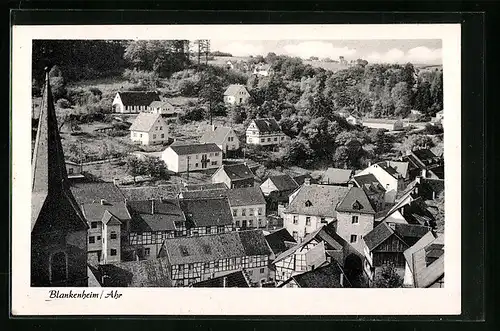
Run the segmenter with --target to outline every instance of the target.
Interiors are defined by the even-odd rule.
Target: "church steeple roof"
[[[49,81],[49,68],[46,68],[46,73],[45,86],[41,106],[37,133],[32,162],[32,214],[31,221],[32,231],[41,218],[45,218],[43,214],[43,210],[51,210],[52,217],[61,216],[67,219],[67,224],[63,224],[65,220],[57,220],[58,226],[64,225],[64,229],[73,221],[79,221],[77,227],[83,226],[88,227],[74,198],[69,189],[64,155],[58,128],[54,104]],[[52,223],[49,227],[54,228]],[[69,217],[68,213],[73,214]],[[59,210],[53,210],[58,208],[59,205]]]

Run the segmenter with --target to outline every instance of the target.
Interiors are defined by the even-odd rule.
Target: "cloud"
[[[298,44],[292,45],[294,44],[287,45],[283,47],[284,51],[289,55],[304,58],[308,58],[314,56],[321,58],[329,57],[333,59],[338,59],[339,56],[345,56],[346,58],[355,54],[357,50],[346,47],[338,48],[334,47],[331,43],[327,42],[313,41],[308,41],[306,42],[302,42]]]
[[[259,45],[254,45],[250,43],[234,42],[222,46],[217,49],[218,51],[230,53],[234,56],[240,56],[261,55],[265,56],[263,47]]]
[[[374,52],[370,53],[366,58],[367,62],[378,63],[405,63],[410,62],[416,64],[432,64],[441,63],[442,55],[442,48],[432,49],[422,46],[421,46],[410,49],[406,53],[396,48],[390,50],[384,53]]]

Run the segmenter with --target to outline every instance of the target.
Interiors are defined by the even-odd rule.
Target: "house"
[[[336,222],[337,218],[336,208],[338,204],[348,192],[350,188],[339,186],[312,184],[306,183],[302,186],[290,196],[289,204],[283,213],[284,217],[284,226],[292,235],[299,242],[310,233],[311,233],[325,224]]]
[[[190,192],[196,192],[216,190],[227,190],[226,184],[222,183],[210,184],[212,183],[206,183],[204,184],[189,185],[181,184],[173,185],[175,184],[164,185],[148,186],[134,187],[122,186],[119,190],[128,201],[139,201],[155,199],[159,200],[164,199],[177,199],[181,193]]]
[[[216,234],[205,236],[177,238],[165,240],[160,256],[168,259],[173,285],[178,287],[187,286],[203,281],[219,277],[240,270],[244,271],[252,286],[256,286],[269,280],[269,256],[271,252],[260,229]]]
[[[228,188],[232,188],[253,187],[255,180],[253,172],[249,168],[246,163],[235,164],[227,165],[223,164],[211,177],[212,183],[225,183]]]
[[[278,255],[286,251],[297,244],[297,242],[285,228],[281,228],[283,229],[276,230],[264,236],[272,252],[271,260],[273,261]]]
[[[299,186],[297,182],[288,174],[282,174],[284,175],[269,176],[260,186],[262,193],[263,191],[264,196],[269,197],[273,196],[279,200],[281,200],[284,202],[288,202],[288,198],[290,194],[294,192]]]
[[[337,221],[336,230],[339,236],[340,236],[347,241],[356,249],[361,253],[363,253],[363,245],[362,238],[368,233],[373,230],[375,219],[375,211],[365,192],[360,187],[351,187],[347,193],[336,207],[337,216],[336,217]]]
[[[254,67],[253,74],[260,76],[266,77],[272,75],[274,71],[273,70],[271,67],[271,65],[263,63],[259,63]]]
[[[234,228],[238,230],[242,229],[242,230],[254,228],[264,228],[267,226],[266,217],[266,202],[262,193],[258,187],[247,187],[243,188],[234,188],[227,191],[228,198],[234,223]]]
[[[193,287],[200,288],[198,287],[207,288],[250,288],[251,286],[250,281],[243,270],[239,270],[225,275],[214,278],[208,279],[204,281],[198,282],[191,285]]]
[[[166,118],[175,118],[178,116],[178,112],[176,108],[170,102],[166,101],[152,101],[150,105],[145,110],[154,114],[159,114],[165,117]]]
[[[287,137],[281,130],[280,126],[274,118],[261,118],[259,119],[255,119],[251,121],[246,131],[246,140],[247,144],[255,145],[268,146],[272,146],[277,145],[285,141]]]
[[[360,125],[362,124],[362,120],[352,115],[350,115],[345,118],[348,123],[352,125]]]
[[[329,168],[322,173],[320,177],[319,184],[327,185],[348,186],[348,184],[354,174],[353,170],[334,168]]]
[[[233,231],[233,219],[229,202],[227,197],[215,197],[213,198],[204,197],[200,198],[184,198],[180,200],[180,206],[185,216],[186,220],[187,236],[201,236],[219,233],[225,233]]]
[[[444,287],[444,234],[436,234],[429,232],[425,235],[411,247],[404,251],[405,263],[406,261],[403,286],[405,287],[428,288],[440,288]]]
[[[228,60],[226,63],[226,68],[229,70],[234,69],[234,63],[233,65],[232,61]]]
[[[419,150],[409,151],[408,154],[402,157],[402,160],[409,163],[409,177],[413,179],[420,175],[422,178],[439,179],[444,180],[444,161],[442,156],[437,156],[429,149],[417,149]]]
[[[422,198],[414,195],[409,194],[411,191],[400,198],[397,202],[381,220],[392,223],[400,223],[422,225],[434,228],[436,227],[436,221],[434,215],[429,210]]]
[[[372,174],[377,180],[385,189],[385,202],[390,204],[394,203],[396,197],[398,192],[404,190],[406,181],[403,174],[399,172],[396,167],[392,166],[390,162],[383,161],[372,165],[363,170],[356,175],[355,178],[361,175]],[[402,167],[399,167],[400,171],[402,171]]]
[[[46,76],[32,161],[31,193],[31,250],[30,283],[32,287],[88,287],[87,246],[87,237],[88,225],[70,189],[66,169],[65,161],[49,79],[49,69],[46,69]]]
[[[239,150],[240,144],[238,137],[235,132],[231,127],[227,127],[221,126],[217,127],[214,125],[212,125],[210,130],[206,132],[200,139],[200,143],[215,143],[222,150],[224,154],[228,154],[228,152],[233,152]]]
[[[443,110],[440,111],[435,114],[435,117],[432,118],[432,123],[438,123],[438,124],[442,123],[442,122],[444,118],[444,114]]]
[[[302,242],[292,246],[283,252],[277,255],[272,264],[276,270],[275,276],[278,287],[289,280],[292,276],[313,270],[327,263],[337,262],[343,269],[345,266],[345,273],[359,285],[359,277],[363,275],[362,259],[362,255],[346,241],[336,233],[333,224],[324,225],[308,235]]]
[[[85,177],[82,173],[82,168],[83,168],[82,164],[81,164],[67,160],[65,162],[67,174],[69,179],[78,179],[85,178]]]
[[[393,265],[399,276],[404,277],[405,263],[404,251],[412,246],[431,230],[429,227],[418,225],[382,222],[371,231],[363,237],[364,243],[364,270],[371,285],[381,270],[383,266],[388,264]]]
[[[174,143],[162,152],[162,159],[165,163],[168,169],[169,170],[178,173],[212,169],[219,168],[222,164],[222,151],[216,144],[212,143],[203,144],[199,143],[179,144]]]
[[[386,205],[385,200],[385,196],[386,190],[373,174],[369,173],[364,175],[355,175],[352,179],[351,183],[356,186],[360,188],[364,191],[371,203],[373,207],[377,213],[382,212],[385,208]]]
[[[162,244],[165,239],[187,235],[186,223],[186,219],[177,199],[172,199],[158,200],[152,199],[149,201],[145,200],[141,201],[127,201],[127,205],[132,219],[127,234],[126,241],[127,245],[126,249],[128,254],[134,259],[156,259]]]
[[[161,101],[158,93],[153,91],[123,91],[117,93],[114,98],[112,103],[113,111],[116,113],[138,113],[142,111],[147,111],[149,107],[153,101]]]
[[[403,130],[404,125],[402,121],[400,120],[383,119],[375,118],[366,118],[362,120],[362,125],[369,128],[378,129],[385,129],[389,131],[398,131]]]
[[[286,288],[349,288],[351,285],[344,271],[336,261],[332,261],[331,263],[325,263],[325,264],[303,273],[293,275],[286,281],[282,283],[279,287]]]
[[[227,104],[232,105],[236,105],[243,104],[247,103],[250,96],[249,92],[247,91],[246,87],[240,84],[232,84],[225,90],[224,95],[224,102]]]
[[[130,135],[132,142],[138,142],[143,145],[147,145],[162,144],[168,141],[168,127],[165,121],[160,114],[156,113],[139,113],[133,123],[129,129],[131,133]]]

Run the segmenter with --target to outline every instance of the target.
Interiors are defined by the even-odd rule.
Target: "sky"
[[[344,56],[346,60],[355,60],[359,58],[364,59],[371,63],[405,63],[410,62],[416,64],[442,64],[442,43],[440,39],[432,40],[424,40],[420,39],[418,40],[305,40],[294,40],[266,41],[244,40],[233,41],[227,40],[211,40],[211,50],[231,53],[234,56],[265,55],[269,52],[274,52],[279,55],[297,56],[306,59],[312,56],[316,56],[320,58],[328,57],[337,61],[340,56]]]

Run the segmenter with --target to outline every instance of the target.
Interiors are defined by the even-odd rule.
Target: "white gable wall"
[[[361,175],[372,174],[374,175],[376,179],[380,182],[386,191],[385,196],[385,203],[394,203],[398,189],[398,180],[392,176],[379,166],[379,165],[375,164],[361,171],[357,176]]]

